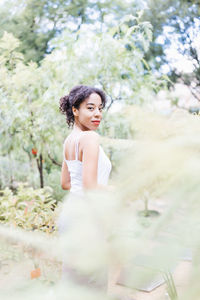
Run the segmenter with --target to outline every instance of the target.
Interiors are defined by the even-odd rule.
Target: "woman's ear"
[[[73,106],[72,107],[72,111],[75,117],[79,116],[78,115],[78,109]]]

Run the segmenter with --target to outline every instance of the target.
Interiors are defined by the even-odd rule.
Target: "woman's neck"
[[[86,128],[84,131],[84,128],[82,128],[78,125],[75,123],[74,124],[73,131],[76,132],[82,132],[90,130]]]
[[[75,122],[73,129],[73,131],[78,132],[82,132],[83,131]]]

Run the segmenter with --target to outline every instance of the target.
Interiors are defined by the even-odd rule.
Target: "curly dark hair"
[[[60,107],[59,107],[61,112],[66,115],[66,121],[69,127],[73,125],[75,120],[74,119],[74,115],[72,110],[72,106],[78,109],[81,103],[93,93],[94,93],[98,94],[101,98],[103,107],[105,107],[106,102],[106,98],[105,93],[101,90],[97,88],[83,85],[79,85],[77,86],[76,86],[70,91],[68,95],[63,96],[60,100]]]

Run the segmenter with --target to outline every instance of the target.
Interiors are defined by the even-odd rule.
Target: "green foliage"
[[[133,135],[130,123],[126,118],[126,114],[121,111],[116,113],[110,114],[104,114],[104,121],[102,125],[99,129],[100,134],[103,136],[104,136],[115,139],[128,139],[132,137]]]
[[[34,190],[32,187],[28,187],[23,184],[20,184],[15,194],[8,188],[0,191],[1,194],[0,199],[0,219],[1,223],[9,224],[11,225],[20,227],[27,230],[38,230],[48,232],[54,231],[55,223],[55,210],[56,200],[52,198],[52,189],[49,187],[45,187],[45,189],[38,189]]]
[[[148,47],[151,40],[151,34],[149,34],[151,27],[149,23],[145,22],[141,22],[139,17],[135,17],[128,15],[121,20],[118,26],[115,26],[108,31],[102,34],[97,34],[86,29],[82,29],[77,33],[71,34],[67,29],[60,37],[51,42],[56,48],[52,54],[45,58],[43,67],[53,74],[57,73],[57,79],[63,92],[72,87],[77,83],[87,84],[99,86],[106,92],[109,101],[108,106],[109,108],[115,100],[119,100],[134,103],[144,103],[152,100],[154,96],[154,91],[161,85],[151,73],[144,70],[144,52]],[[127,44],[131,46],[131,51],[126,49]]]
[[[11,33],[20,40],[20,52],[24,54],[26,62],[34,61],[35,62],[40,63],[45,56],[52,51],[52,47],[50,47],[50,41],[56,36],[60,35],[64,29],[69,28],[71,32],[73,27],[74,31],[78,31],[82,24],[93,24],[100,23],[105,26],[110,26],[109,21],[106,21],[106,16],[113,15],[115,20],[120,18],[128,12],[133,12],[137,9],[137,5],[131,5],[127,3],[116,0],[103,1],[81,0],[67,2],[64,0],[30,0],[26,1],[20,0],[6,0],[0,8],[0,37],[5,30]],[[98,25],[96,30],[98,31]]]
[[[19,48],[20,43],[18,39],[13,36],[12,34],[5,32],[4,32],[3,36],[0,41],[0,55],[1,57],[0,64],[5,66],[10,70],[12,70],[15,66],[17,61],[23,60],[23,55],[19,52],[16,51],[17,48]]]
[[[7,44],[2,41],[1,46],[2,67],[0,73],[0,77],[1,81],[0,88],[1,99],[0,104],[0,129],[1,151],[2,155],[9,154],[14,151],[16,153],[19,149],[20,157],[27,155],[31,165],[34,160],[37,162],[42,154],[42,161],[48,159],[48,153],[53,147],[52,143],[56,134],[57,137],[57,142],[60,139],[59,143],[62,144],[62,130],[64,129],[58,127],[60,115],[55,118],[55,111],[58,106],[58,99],[54,99],[54,104],[49,98],[45,97],[48,83],[45,76],[37,66],[37,65],[31,62],[28,66],[21,60],[19,61],[16,49],[14,48],[13,43],[17,48],[16,40],[11,35],[7,35]],[[32,149],[36,149],[36,155],[32,155]],[[9,49],[8,45],[11,45]]]
[[[49,161],[50,168],[50,172],[48,172],[46,171],[46,167],[44,164],[44,171],[45,185],[50,186],[52,189],[52,194],[54,198],[55,198],[57,202],[61,202],[66,194],[68,194],[68,191],[64,190],[62,190],[60,183],[61,170],[57,166],[53,165],[53,167],[51,161]]]

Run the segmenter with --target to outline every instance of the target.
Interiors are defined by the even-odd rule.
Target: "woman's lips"
[[[99,125],[100,123],[100,121],[92,121],[95,125]]]

